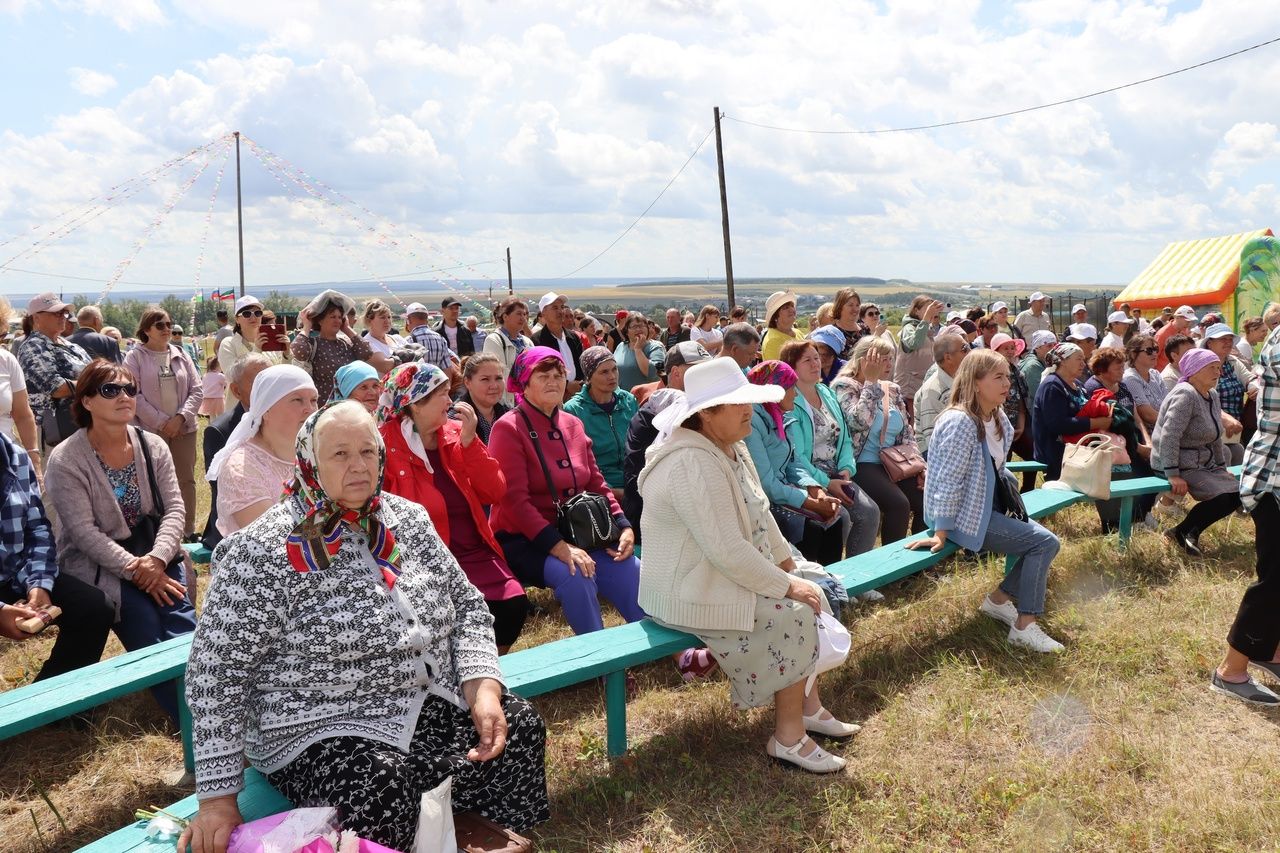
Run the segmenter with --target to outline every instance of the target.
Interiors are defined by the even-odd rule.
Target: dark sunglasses
[[[871,316],[878,317],[882,314],[878,311],[868,311],[865,316]]]
[[[237,313],[237,316],[246,318],[253,317],[262,317],[264,312],[259,309],[246,309]]]
[[[35,313],[45,313],[50,314],[61,317],[64,319],[70,319],[72,315],[71,315],[70,311],[63,311],[59,312],[53,311],[43,311]]]
[[[169,328],[173,325],[171,321],[157,321],[152,324],[152,328],[161,329],[165,329]]]
[[[1142,352],[1148,355],[1155,355],[1159,352],[1158,348],[1153,346],[1154,347],[1147,347],[1140,350]]]
[[[135,398],[138,394],[138,389],[136,385],[132,383],[125,384],[117,383],[105,383],[98,389],[98,395],[105,399],[114,399],[122,392],[126,394],[129,398]]]

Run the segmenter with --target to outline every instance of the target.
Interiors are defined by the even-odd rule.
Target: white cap
[[[1072,307],[1071,312],[1073,314],[1077,312],[1083,311],[1087,311],[1085,305],[1077,303]]]
[[[1204,330],[1204,336],[1205,340],[1226,337],[1234,337],[1234,332],[1226,323],[1213,323]]]
[[[1031,294],[1029,298],[1029,302],[1042,301],[1046,299],[1045,295],[1041,292],[1037,291]]]
[[[251,295],[246,295],[238,298],[234,304],[234,312],[237,314],[246,308],[251,307],[263,308],[263,304],[255,297]]]
[[[1079,323],[1068,326],[1068,333],[1066,337],[1069,340],[1096,340],[1097,336],[1097,330],[1093,325],[1086,323]]]
[[[998,301],[993,303],[990,309],[990,313],[994,314],[1003,310],[1008,311],[1008,304],[1002,301]]]
[[[1198,323],[1199,319],[1196,314],[1194,309],[1190,306],[1186,305],[1182,305],[1174,312],[1174,316],[1180,317]]]
[[[405,307],[405,317],[416,314],[430,314],[428,309],[422,302],[414,302]]]
[[[538,302],[538,308],[539,312],[544,311],[549,306],[562,297],[554,292],[548,292],[541,297]]]
[[[1107,319],[1108,325],[1116,323],[1133,324],[1134,320],[1126,315],[1124,311],[1115,311],[1110,314]]]
[[[947,322],[958,319],[965,319],[965,313],[961,311],[957,310],[949,311],[946,317]]]

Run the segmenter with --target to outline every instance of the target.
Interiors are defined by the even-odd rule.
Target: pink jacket
[[[123,365],[131,371],[140,390],[136,403],[135,424],[151,432],[158,432],[170,418],[157,408],[160,392],[156,360],[140,342],[125,355]],[[177,380],[177,395],[180,402],[179,412],[185,420],[184,434],[195,432],[197,426],[196,417],[203,398],[202,380],[190,358],[180,347],[170,344],[171,367]]]

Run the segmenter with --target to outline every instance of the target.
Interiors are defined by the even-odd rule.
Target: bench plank
[[[1028,472],[1042,472],[1047,470],[1047,464],[1033,460],[1015,460],[1006,462],[1005,466],[1007,470],[1017,473]]]
[[[570,637],[503,656],[500,660],[507,687],[510,691],[526,697],[538,695],[612,673],[630,666],[646,663],[691,647],[698,643],[697,637],[661,626],[651,620],[646,620],[610,628],[604,631]]]

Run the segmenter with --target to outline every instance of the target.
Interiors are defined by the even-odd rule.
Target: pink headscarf
[[[1222,361],[1213,351],[1200,348],[1190,350],[1182,356],[1178,364],[1181,382],[1188,382],[1191,376],[1208,366]]]
[[[516,357],[513,363],[506,384],[507,391],[516,395],[517,403],[522,399],[524,390],[532,374],[539,365],[548,360],[555,359],[564,364],[563,356],[559,350],[544,346],[534,346],[523,349]]]
[[[794,386],[798,380],[797,375],[793,369],[784,362],[772,360],[762,362],[751,369],[747,374],[747,378],[752,384],[761,385],[778,385],[785,390]],[[763,403],[763,407],[772,417],[779,434],[784,434],[783,413],[779,403]]]

